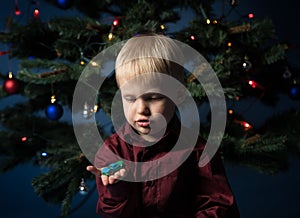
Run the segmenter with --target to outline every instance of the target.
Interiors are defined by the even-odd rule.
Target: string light
[[[242,126],[245,131],[249,131],[248,130],[253,128],[252,125],[245,121],[235,120],[234,121],[234,122]]]
[[[108,39],[110,42],[113,38],[113,33],[109,33],[108,38]]]
[[[232,115],[233,114],[233,110],[231,109],[229,109],[228,112],[228,114]]]
[[[256,88],[257,87],[257,83],[255,81],[251,80],[249,80],[248,83],[252,88]]]
[[[17,4],[15,7],[15,15],[19,16],[21,13],[20,9],[19,8]]]
[[[40,10],[36,8],[36,10],[35,8],[33,14],[35,19],[37,19],[38,18],[40,13],[39,11]]]
[[[113,26],[117,26],[119,24],[119,20],[117,19],[116,18],[113,22]]]
[[[207,24],[210,24],[211,23],[210,19],[207,18],[206,21]]]
[[[53,103],[55,103],[56,99],[56,97],[57,96],[53,95],[52,94],[50,102]]]
[[[8,78],[11,79],[13,78],[13,76],[12,72],[9,72],[8,74]]]
[[[246,129],[246,131],[252,128],[252,127],[248,122],[244,121],[241,122],[241,123],[244,128],[245,131]]]
[[[26,142],[27,141],[27,137],[25,136],[24,135],[21,139],[22,142]]]
[[[162,23],[160,26],[161,30],[164,30],[165,28],[165,27]]]
[[[195,36],[193,35],[190,36],[191,40],[195,40]]]
[[[248,16],[249,19],[253,19],[254,18],[254,14],[253,13],[249,13]]]
[[[232,45],[231,41],[230,43],[229,41],[227,44],[228,47],[231,47]]]
[[[94,105],[94,112],[97,112],[99,108],[99,105],[95,104],[97,105]]]
[[[253,80],[249,80],[248,83],[252,88],[258,88],[262,90],[264,90],[264,87],[258,83]]]

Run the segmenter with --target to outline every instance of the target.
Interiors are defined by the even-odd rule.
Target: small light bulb
[[[53,95],[51,97],[51,101],[50,99],[51,103],[54,103],[56,101],[56,97],[57,96]]]
[[[253,13],[249,13],[248,16],[249,19],[253,19],[254,18],[254,14]]]
[[[17,15],[17,16],[21,14],[21,12],[17,4],[15,7],[15,15]]]
[[[111,41],[113,37],[113,33],[109,33],[108,37],[108,41],[109,39]]]
[[[113,22],[113,26],[117,26],[119,24],[119,20],[117,19],[116,18]]]
[[[255,81],[251,80],[249,80],[248,83],[252,88],[256,88],[257,84]]]
[[[34,18],[38,18],[39,16],[39,12],[40,14],[39,9],[35,9],[33,13],[34,17]]]

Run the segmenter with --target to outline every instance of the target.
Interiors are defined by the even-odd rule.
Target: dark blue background
[[[291,155],[289,163],[290,167],[288,171],[272,175],[268,175],[262,174],[250,168],[232,165],[225,163],[226,168],[229,180],[238,202],[242,218],[264,218],[268,217],[277,218],[287,217],[291,218],[295,218],[300,216],[299,198],[300,194],[300,175],[299,171],[300,159]],[[4,218],[29,217],[41,217],[48,218],[59,217],[60,211],[60,205],[51,205],[46,203],[35,194],[30,184],[33,177],[47,170],[35,167],[30,164],[24,164],[17,167],[13,170],[0,175],[0,185],[1,189],[0,201],[1,209],[0,216]],[[298,46],[300,41],[298,12],[299,6],[295,5],[295,1],[289,0],[276,2],[269,0],[257,2],[258,1],[240,0],[240,5],[237,9],[240,13],[245,14],[252,12],[258,17],[268,16],[272,18],[275,24],[280,39],[289,41]],[[300,101],[293,101],[285,96],[280,96],[281,99],[276,108],[268,107],[257,102],[244,115],[248,121],[258,126],[264,122],[261,115],[265,118],[275,113],[294,107],[300,109]],[[72,218],[82,217],[86,218],[91,217],[97,217],[95,213],[95,207],[97,199],[97,194],[94,190],[90,196],[78,194],[74,199],[72,210],[82,202],[86,200],[85,204],[71,214]],[[39,7],[42,19],[47,20],[54,16],[66,16],[75,15],[76,11],[62,11],[48,5],[41,1]],[[0,31],[5,31],[5,20],[14,8],[14,0],[2,0],[0,8]],[[8,56],[0,56],[0,73],[5,74],[11,69],[15,74],[18,69],[17,64],[17,60],[8,60]],[[4,99],[0,99],[0,109],[13,103],[23,99],[16,95],[8,97]],[[293,49],[288,52],[290,64],[299,65],[299,50]],[[21,20],[27,20],[26,16],[31,16],[26,12],[28,3],[24,0],[19,0],[20,9],[23,10]],[[242,110],[250,103],[246,101],[237,106],[236,110]],[[222,0],[216,2],[216,14],[220,13],[220,7]],[[0,45],[0,51],[6,50],[6,46]],[[92,191],[94,183],[90,181],[89,186]],[[182,26],[186,24],[184,19],[178,26]],[[188,19],[191,15],[185,14],[185,19]],[[68,119],[67,114],[61,119]],[[233,11],[232,16],[236,16]]]

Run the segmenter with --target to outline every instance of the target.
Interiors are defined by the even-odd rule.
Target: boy
[[[226,177],[222,162],[218,152],[205,167],[198,167],[199,159],[206,143],[200,138],[193,142],[189,128],[182,125],[176,113],[176,107],[182,103],[186,98],[184,90],[181,86],[184,82],[184,71],[181,65],[172,61],[176,55],[180,55],[179,49],[170,38],[160,35],[154,35],[145,37],[139,36],[131,38],[123,47],[118,55],[116,62],[116,79],[120,90],[126,122],[111,136],[104,143],[95,156],[95,166],[88,166],[87,170],[96,175],[96,179],[99,197],[97,205],[97,213],[104,217],[140,218],[153,217],[203,217],[236,218],[240,216],[236,206],[235,200]],[[108,175],[100,172],[103,168],[121,159],[126,163],[117,172]],[[186,132],[186,138],[180,139],[181,133]],[[176,142],[180,140],[180,146],[177,146]]]

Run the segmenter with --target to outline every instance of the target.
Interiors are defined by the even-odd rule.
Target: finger
[[[120,171],[118,171],[114,173],[114,177],[117,179],[119,179],[121,176]]]
[[[116,178],[114,179],[120,179],[126,175],[126,170],[124,169],[120,169],[120,170],[116,172],[113,176]]]
[[[88,166],[87,165],[86,170],[92,173],[97,176],[101,175],[100,174],[100,170],[97,168],[93,166]]]
[[[113,175],[108,177],[108,182],[109,184],[113,184],[117,182],[119,180]]]
[[[124,169],[122,169],[118,172],[120,172],[120,176],[123,177],[126,175],[126,170]]]
[[[101,175],[101,179],[104,186],[107,186],[109,183],[109,177],[105,175]]]

